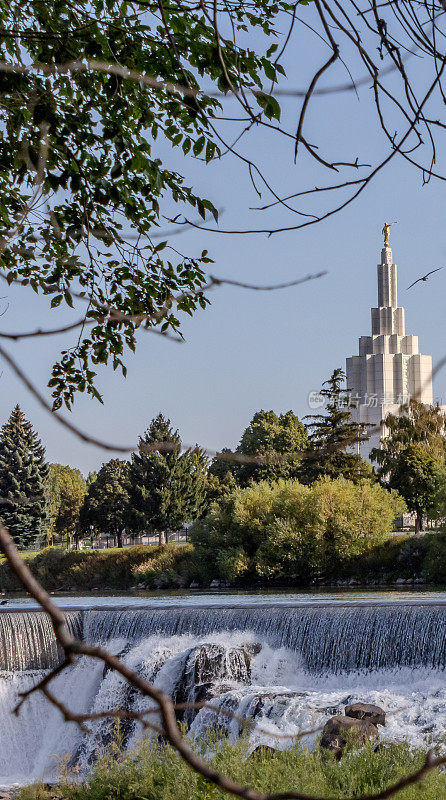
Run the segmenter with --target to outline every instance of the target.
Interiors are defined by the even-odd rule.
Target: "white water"
[[[73,615],[72,625],[80,626],[86,639],[104,642],[110,651],[122,654],[123,661],[176,699],[195,699],[194,670],[198,646],[213,644],[215,652],[223,652],[212,688],[212,703],[254,721],[257,727],[251,732],[252,746],[261,741],[285,748],[292,739],[275,738],[275,734],[295,734],[321,725],[331,715],[354,701],[374,702],[388,712],[387,725],[381,732],[382,739],[408,740],[414,745],[426,745],[446,736],[446,691],[444,666],[446,637],[446,608],[436,605],[412,608],[404,607],[364,608],[269,608],[183,609],[85,612],[83,619]],[[0,673],[0,707],[3,713],[0,729],[0,786],[54,778],[61,762],[81,773],[87,771],[114,734],[113,723],[107,720],[90,724],[91,734],[83,736],[73,724],[65,724],[58,711],[40,695],[32,695],[22,708],[18,718],[8,713],[16,702],[17,694],[32,685],[44,672],[21,669]],[[72,709],[79,712],[111,710],[121,706],[139,711],[149,703],[135,693],[113,672],[104,673],[103,665],[82,658],[53,682],[53,691]],[[28,663],[35,664],[41,646],[54,658],[54,650],[42,614],[30,614],[27,620],[9,615],[12,633],[3,619],[3,643],[12,642],[14,659],[21,639],[23,644],[18,667],[23,667],[23,653],[27,653]],[[216,713],[203,708],[191,720],[191,735],[202,738],[207,728],[216,724]],[[239,647],[258,642],[262,650],[252,657],[250,675],[243,670]],[[126,746],[131,747],[141,735],[140,725],[129,723],[121,728]],[[240,724],[235,720],[220,715],[217,723],[233,738],[240,734]],[[313,735],[304,740],[311,746]],[[2,656],[11,662],[11,654]]]

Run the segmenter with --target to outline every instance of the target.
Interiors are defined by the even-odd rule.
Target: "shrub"
[[[427,542],[427,551],[424,563],[424,572],[427,579],[435,583],[442,584],[446,584],[446,531],[443,531],[426,536]]]
[[[190,582],[196,573],[193,563],[193,546],[189,544],[183,545],[169,544],[155,549],[149,558],[133,568],[134,583],[143,583],[149,588],[182,588]]]
[[[395,491],[390,492],[377,483],[364,482],[357,484],[342,478],[334,480],[325,478],[312,485],[312,501],[317,511],[319,530],[318,537],[323,543],[323,560],[324,570],[333,571],[352,559],[363,557],[374,548],[388,540],[394,518],[405,510],[404,502]]]
[[[281,480],[271,485],[264,482],[237,489],[219,504],[213,504],[207,517],[192,528],[191,537],[196,549],[196,562],[205,580],[218,575],[224,579],[249,581],[255,579],[308,583],[312,576],[342,568],[351,560],[363,557],[387,539],[395,516],[405,508],[400,497],[375,483],[366,481],[356,484],[342,478],[333,480],[326,478],[306,487],[295,480]]]
[[[126,589],[134,583],[133,569],[139,564],[148,561],[155,556],[158,548],[135,546],[135,547],[85,551],[66,551],[54,548],[46,548],[26,560],[34,576],[49,590],[74,587],[80,590],[95,587],[106,587],[116,589]],[[0,564],[0,586],[3,591],[16,590],[22,588],[10,571],[7,562]]]

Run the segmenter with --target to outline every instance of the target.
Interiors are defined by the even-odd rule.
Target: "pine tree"
[[[27,421],[18,404],[13,410],[8,421],[2,428],[0,434],[0,495],[3,499],[1,510],[1,518],[3,523],[9,530],[17,545],[22,549],[29,547],[43,534],[46,520],[46,502],[45,493],[48,474],[48,466],[45,461],[45,450],[33,429],[31,423]]]
[[[336,368],[329,379],[323,385],[319,395],[327,399],[326,406],[326,414],[310,415],[305,418],[312,420],[308,425],[310,446],[304,456],[303,472],[306,482],[310,483],[324,475],[333,478],[342,477],[355,482],[372,475],[372,469],[359,454],[352,452],[359,443],[368,439],[367,426],[352,420],[349,404],[349,390],[344,388],[345,375],[341,368]]]
[[[165,531],[178,529],[185,521],[199,515],[206,500],[206,487],[207,461],[203,453],[198,448],[181,453],[181,442],[178,432],[173,430],[169,420],[159,414],[152,422],[149,428],[140,439],[138,453],[133,454],[130,469],[130,500],[129,523],[134,530],[151,530],[158,531],[160,545],[165,543]],[[157,447],[158,442],[163,444]]]

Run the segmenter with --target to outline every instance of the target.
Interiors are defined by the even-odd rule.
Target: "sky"
[[[345,358],[358,352],[358,336],[370,333],[370,307],[377,304],[376,266],[380,258],[383,222],[397,220],[391,231],[391,244],[399,278],[399,304],[406,307],[406,332],[419,335],[420,352],[433,355],[434,364],[446,353],[445,269],[412,289],[405,289],[415,278],[432,269],[446,265],[446,239],[444,189],[440,181],[421,186],[421,174],[397,157],[381,172],[357,200],[340,213],[316,225],[268,237],[263,234],[229,235],[190,229],[171,242],[184,252],[197,254],[206,247],[214,260],[208,271],[218,276],[260,284],[293,280],[310,273],[328,270],[324,278],[276,292],[252,292],[229,286],[216,287],[209,296],[212,305],[181,324],[185,342],[179,345],[140,330],[136,354],[129,354],[127,379],[109,369],[98,370],[98,384],[105,404],[79,396],[71,414],[64,412],[78,427],[106,441],[135,447],[139,437],[159,410],[168,416],[186,444],[197,444],[213,450],[236,445],[255,411],[270,408],[279,413],[291,409],[301,417],[310,412],[307,398],[338,366],[345,368]],[[298,218],[280,205],[270,212],[249,211],[251,206],[262,205],[274,199],[264,188],[259,200],[244,165],[230,156],[208,166],[160,147],[159,156],[168,158],[168,164],[187,175],[188,183],[223,209],[221,228],[233,228],[293,225]],[[305,125],[306,139],[321,146],[321,152],[337,160],[361,159],[369,163],[387,151],[384,135],[377,130],[376,114],[370,104],[370,89],[365,87],[354,94],[313,99]],[[19,403],[46,446],[48,460],[79,468],[85,474],[98,468],[114,454],[80,441],[43,410],[5,364],[0,367],[0,425],[6,421],[13,406]],[[241,152],[260,165],[282,195],[340,178],[301,153],[294,165],[292,141],[273,132],[254,131],[241,142]],[[55,327],[79,316],[62,309],[49,310],[48,301],[27,289],[9,288],[2,290],[7,306],[0,328],[7,331]],[[52,366],[63,346],[72,346],[76,333],[5,345],[36,384],[50,397],[46,386]],[[308,35],[302,35],[288,56],[287,70],[291,86],[305,86],[322,57]],[[283,124],[294,130],[300,105],[295,98],[283,102]],[[446,404],[446,368],[434,380],[434,397]],[[326,79],[325,86],[346,78],[342,66]],[[225,111],[238,114],[234,100],[225,100]],[[234,123],[223,123],[229,139],[234,136]],[[320,208],[320,195],[306,206]],[[345,171],[345,178],[357,177],[353,170]],[[356,74],[363,74],[358,64]]]

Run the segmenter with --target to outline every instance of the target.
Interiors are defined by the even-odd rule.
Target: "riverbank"
[[[92,591],[160,590],[221,588],[259,589],[296,586],[286,582],[271,582],[246,579],[229,585],[209,563],[204,566],[196,557],[193,544],[170,544],[160,547],[138,546],[120,549],[69,551],[48,547],[39,552],[22,556],[35,576],[48,591],[73,592]],[[420,536],[405,534],[395,535],[363,556],[344,560],[332,574],[321,575],[295,588],[318,587],[322,588],[387,587],[401,587],[444,586],[446,582],[446,535],[442,533],[427,533]],[[0,591],[4,593],[21,591],[22,587],[9,568],[4,558],[0,563]]]
[[[426,751],[411,750],[407,744],[385,746],[375,752],[372,744],[343,758],[340,763],[315,748],[310,753],[300,742],[286,750],[270,750],[265,747],[251,755],[246,742],[240,741],[236,745],[221,740],[216,748],[215,741],[211,742],[214,753],[210,765],[243,785],[268,793],[279,793],[296,789],[309,795],[325,797],[355,797],[378,792],[421,767],[426,757]],[[59,784],[48,786],[37,784],[23,788],[16,796],[17,800],[107,800],[130,800],[136,796],[153,800],[210,800],[222,800],[228,796],[191,769],[169,746],[157,745],[145,742],[133,753],[121,754],[117,747],[101,758],[86,781],[81,783],[72,783],[63,778]],[[437,769],[426,775],[421,782],[402,790],[397,796],[398,800],[438,800],[446,795],[446,774]]]
[[[57,592],[71,591],[76,592],[88,591],[127,590],[141,582],[141,574],[149,588],[179,588],[189,585],[197,575],[193,559],[193,547],[189,545],[176,545],[170,544],[162,547],[138,546],[123,549],[115,548],[100,550],[69,551],[48,547],[35,554],[22,554],[23,558],[36,578],[46,590]],[[4,559],[0,563],[0,591],[6,593],[24,590],[19,581],[11,572],[7,563]]]

